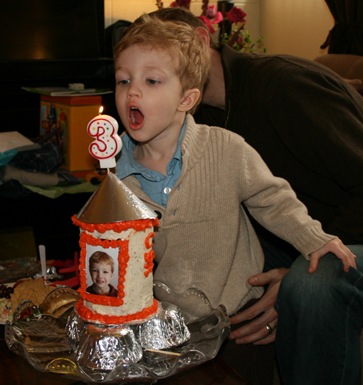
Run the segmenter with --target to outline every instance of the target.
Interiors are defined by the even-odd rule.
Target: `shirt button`
[[[171,188],[169,187],[165,187],[163,191],[164,191],[165,194],[169,194],[171,192]]]

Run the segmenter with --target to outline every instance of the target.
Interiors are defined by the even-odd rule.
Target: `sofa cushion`
[[[338,74],[349,82],[355,88],[363,95],[363,56],[356,55],[342,54],[325,54],[315,58],[314,60],[319,63],[329,68]]]

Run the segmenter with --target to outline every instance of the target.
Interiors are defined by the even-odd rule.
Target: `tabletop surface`
[[[13,384],[20,385],[82,385],[83,382],[68,378],[56,374],[39,372],[28,363],[25,358],[20,357],[9,350],[4,339],[4,327],[1,325],[0,342],[0,385],[9,385]],[[156,381],[158,385],[230,385],[248,385],[245,381],[224,362],[221,358],[218,357],[203,364],[186,370],[168,378]],[[133,382],[132,385],[140,385],[142,384]]]

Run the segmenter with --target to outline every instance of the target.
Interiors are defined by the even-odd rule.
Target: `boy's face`
[[[138,142],[143,143],[148,142],[162,138],[172,130],[179,132],[185,117],[185,111],[181,107],[183,99],[182,85],[176,72],[175,65],[168,51],[152,49],[138,45],[134,45],[124,50],[115,61],[116,75],[116,106],[122,121],[129,135]]]
[[[108,286],[111,280],[113,275],[111,266],[110,265],[106,263],[101,262],[99,263],[94,263],[92,267],[90,272],[93,283],[99,287],[100,288],[107,289],[108,291]]]

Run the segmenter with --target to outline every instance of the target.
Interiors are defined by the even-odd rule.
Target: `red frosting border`
[[[82,229],[79,242],[81,250],[79,263],[80,277],[80,287],[78,290],[82,298],[87,301],[96,304],[104,306],[122,306],[124,303],[124,285],[127,266],[130,256],[128,250],[128,240],[114,239],[113,240],[97,238],[83,231],[92,232],[97,231],[103,234],[104,233],[111,230],[119,233],[131,228],[140,231],[150,228],[159,224],[158,219],[144,219],[112,223],[98,224],[93,224],[85,223],[79,220],[75,214],[72,218],[73,223]],[[119,248],[118,261],[119,268],[118,275],[118,297],[110,297],[101,295],[91,294],[86,292],[87,285],[86,278],[86,245],[88,244],[105,248]],[[147,277],[152,273],[154,265],[153,261],[155,254],[152,248],[152,240],[155,234],[153,231],[145,238],[145,247],[150,250],[144,253],[144,276]],[[140,312],[130,316],[132,320],[143,319],[153,313],[152,306],[144,309]],[[102,316],[94,313],[83,305],[80,305],[82,314],[85,314],[86,319],[100,319],[108,316]],[[129,316],[117,317],[116,323],[123,323],[129,321],[121,321],[121,319],[128,319]]]
[[[158,301],[154,298],[151,307],[146,308],[139,312],[125,316],[117,316],[103,315],[94,313],[83,304],[83,300],[80,300],[76,303],[75,308],[79,316],[86,321],[95,322],[105,324],[122,324],[129,323],[133,321],[145,320],[146,319],[157,312],[158,308]]]
[[[81,295],[81,297],[90,302],[101,305],[108,306],[122,306],[124,302],[124,285],[127,266],[130,257],[128,251],[128,240],[112,240],[98,239],[87,233],[83,232],[81,234],[79,243],[81,248],[80,259],[80,287],[78,291]],[[111,297],[100,295],[87,293],[86,290],[87,286],[86,277],[86,244],[97,246],[101,246],[106,249],[110,247],[119,249],[118,260],[119,267],[118,274],[118,297]]]
[[[99,224],[92,224],[83,222],[77,218],[77,215],[73,215],[71,219],[72,219],[73,223],[78,226],[84,230],[91,232],[97,231],[101,233],[104,233],[109,230],[112,230],[116,232],[120,232],[130,228],[132,228],[138,231],[155,226],[159,225],[159,221],[157,218],[151,219],[142,219],[136,220],[115,222]]]

